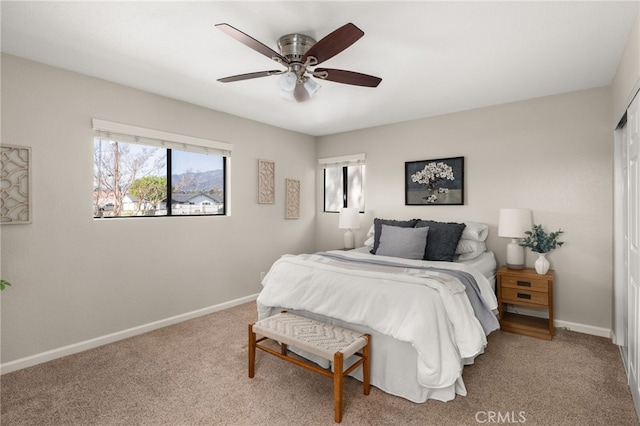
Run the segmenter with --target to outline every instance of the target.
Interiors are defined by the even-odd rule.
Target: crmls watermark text
[[[475,419],[477,423],[484,424],[511,424],[526,423],[526,416],[524,411],[514,412],[516,411],[509,411],[505,412],[497,411],[478,411],[475,415]]]

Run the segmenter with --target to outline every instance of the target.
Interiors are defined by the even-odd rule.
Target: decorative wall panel
[[[31,223],[31,197],[30,170],[31,148],[18,146],[2,145],[0,148],[0,164],[1,168],[0,177],[0,224],[24,224]]]
[[[263,204],[271,204],[275,203],[275,162],[266,160],[258,160],[258,203]]]
[[[292,179],[286,179],[286,206],[285,219],[298,219],[300,215],[300,181]]]

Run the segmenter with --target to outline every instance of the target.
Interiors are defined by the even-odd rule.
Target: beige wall
[[[623,52],[612,86],[613,115],[614,125],[616,125],[626,110],[632,99],[632,97],[640,88],[640,12],[636,18],[635,23],[632,29]]]
[[[1,308],[2,363],[7,362],[248,296],[260,292],[259,274],[284,252],[310,252],[314,247],[315,138],[291,132],[92,78],[10,56],[2,55],[2,143],[32,146],[33,224],[2,226],[2,276],[14,285],[2,294]],[[92,118],[96,118],[235,144],[231,164],[231,215],[227,217],[149,218],[110,220],[93,220],[92,215]],[[257,205],[257,159],[268,159],[276,162],[276,205]],[[284,220],[284,178],[301,180],[302,208],[300,220]]]
[[[507,239],[496,237],[499,208],[517,207],[532,208],[534,222],[543,224],[547,230],[564,229],[565,245],[548,256],[556,273],[556,318],[566,325],[579,324],[591,332],[607,334],[611,326],[612,243],[612,138],[610,88],[604,87],[374,128],[318,138],[318,157],[328,157],[360,152],[367,153],[365,193],[366,213],[356,239],[361,244],[374,217],[393,218],[419,218],[446,221],[479,221],[490,225],[489,248],[495,252],[500,264],[504,264]],[[465,206],[404,206],[404,161],[465,156]],[[341,245],[341,230],[337,229],[337,214],[319,213],[317,223],[317,249],[337,248]],[[316,204],[322,209],[322,173],[317,171]],[[526,263],[531,267],[536,257],[528,250]]]
[[[534,221],[552,229],[563,227],[567,244],[549,256],[556,273],[556,318],[565,323],[594,328],[591,332],[607,331],[611,327],[612,123],[618,121],[640,79],[640,24],[637,18],[611,88],[600,88],[329,136],[316,139],[170,99],[2,54],[2,142],[33,147],[33,224],[1,227],[1,275],[15,284],[1,295],[2,364],[255,294],[260,290],[258,277],[279,255],[340,247],[343,239],[335,214],[322,213],[322,177],[315,158],[367,152],[366,211],[356,240],[360,244],[374,217],[482,221],[492,226],[488,244],[503,264],[506,240],[497,237],[497,211],[502,207],[528,207],[534,210]],[[149,219],[94,222],[91,216],[92,165],[92,117],[235,144],[231,165],[231,216],[222,218]],[[453,156],[465,156],[465,205],[446,207],[404,206],[403,162]],[[256,163],[259,157],[276,161],[277,204],[256,204]],[[301,179],[302,213],[300,220],[284,220],[284,178]],[[531,265],[535,258],[529,251],[526,262]]]

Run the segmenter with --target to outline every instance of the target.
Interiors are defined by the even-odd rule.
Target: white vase
[[[534,265],[535,269],[538,274],[543,275],[547,273],[550,267],[550,263],[549,262],[546,258],[546,253],[539,253],[539,256]]]

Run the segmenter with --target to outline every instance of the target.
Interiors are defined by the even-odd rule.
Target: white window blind
[[[318,160],[319,164],[324,168],[337,167],[346,167],[358,165],[365,165],[366,155],[367,154],[362,153],[358,154],[355,154],[343,156],[326,158],[322,158]]]
[[[167,132],[118,123],[97,119],[92,120],[94,132],[94,136],[105,139],[113,139],[123,142],[162,147],[164,148],[195,152],[230,157],[233,149],[233,144]]]

